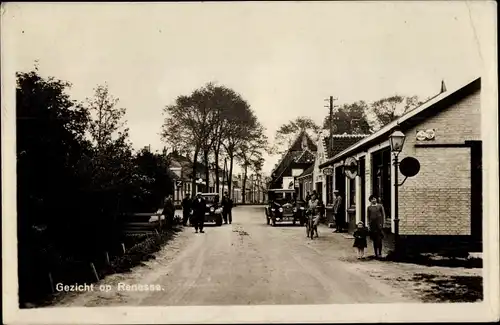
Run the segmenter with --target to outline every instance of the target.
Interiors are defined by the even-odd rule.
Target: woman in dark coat
[[[382,245],[383,233],[382,231],[385,218],[385,212],[383,206],[379,204],[376,196],[371,195],[369,199],[371,203],[367,208],[367,217],[369,222],[369,226],[370,238],[372,239],[374,248],[375,255],[377,258],[382,256]]]

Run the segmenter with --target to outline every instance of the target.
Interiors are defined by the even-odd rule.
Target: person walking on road
[[[193,223],[195,230],[195,232],[198,233],[198,228],[200,231],[200,233],[204,233],[204,223],[206,207],[206,201],[202,198],[201,193],[197,193],[196,197],[192,203],[192,208],[193,212],[192,219],[195,222]]]
[[[333,211],[336,228],[335,232],[337,233],[342,232],[343,228],[343,223],[341,211],[340,207],[341,207],[342,202],[342,198],[338,190],[334,190],[334,191]]]
[[[183,226],[187,226],[187,225],[192,208],[192,201],[188,192],[182,202],[183,218]]]
[[[372,195],[369,198],[371,204],[367,208],[367,216],[369,224],[369,229],[370,237],[373,242],[375,257],[379,258],[382,256],[382,252],[383,226],[385,218],[385,212],[383,206],[379,204],[376,196]]]
[[[354,242],[353,247],[357,247],[358,259],[362,259],[364,256],[364,250],[367,246],[367,241],[368,231],[364,225],[364,223],[360,221],[357,225],[357,229],[353,232]]]
[[[319,211],[318,210],[318,206],[319,202],[316,195],[315,191],[312,195],[310,200],[308,204],[308,213],[310,214],[313,219],[313,225],[315,234],[316,232],[316,237],[319,237],[317,227],[319,223],[320,217]]]
[[[223,215],[224,223],[227,224],[228,222],[228,217],[230,216],[231,208],[231,201],[229,197],[227,192],[225,192],[222,201]]]

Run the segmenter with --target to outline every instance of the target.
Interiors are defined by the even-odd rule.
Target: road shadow
[[[392,261],[402,263],[414,264],[432,267],[438,267],[461,268],[483,268],[483,262],[481,258],[457,258],[439,257],[435,257],[420,255],[398,257],[396,258],[390,254],[381,260]]]
[[[434,275],[419,273],[413,276],[412,281],[421,282],[428,284],[427,288],[418,290],[423,294],[423,302],[477,302],[483,300],[483,279],[479,276],[459,276],[441,277]]]
[[[300,226],[298,223],[294,225],[291,223],[284,223],[282,224],[278,224],[275,226],[274,227],[270,225],[270,227],[275,228],[302,228],[306,226]]]

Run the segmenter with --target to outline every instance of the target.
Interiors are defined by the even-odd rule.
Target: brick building
[[[343,210],[346,220],[352,229],[357,221],[366,221],[366,208],[369,203],[367,198],[372,194],[380,197],[386,211],[387,244],[391,245],[394,231],[395,189],[394,169],[389,141],[389,135],[397,128],[405,134],[406,138],[399,160],[408,157],[415,157],[420,163],[420,171],[416,176],[406,179],[403,185],[398,187],[399,232],[401,240],[408,247],[419,247],[420,250],[431,251],[451,245],[463,245],[470,250],[480,250],[482,241],[482,152],[480,122],[480,104],[481,78],[477,79],[455,90],[442,92],[425,103],[395,120],[376,132],[339,153],[320,166],[320,168],[333,167],[335,180],[333,187],[345,192],[347,204]],[[347,177],[343,167],[347,160],[354,161],[358,172]],[[403,182],[404,176],[399,173],[398,183]]]

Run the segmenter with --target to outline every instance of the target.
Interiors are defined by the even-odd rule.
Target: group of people
[[[383,229],[386,216],[384,208],[376,196],[372,195],[369,198],[370,204],[367,208],[367,213],[368,227],[361,221],[357,224],[357,228],[354,233],[354,247],[356,247],[359,259],[364,258],[364,251],[367,246],[367,236],[372,240],[376,259],[382,256]],[[324,214],[325,208],[318,196],[317,192],[313,190],[313,193],[306,196],[307,209],[308,213],[313,219],[313,225],[315,228],[316,236],[318,236],[317,227],[321,218]],[[337,189],[335,190],[333,200],[333,214],[336,228],[333,232],[344,232],[344,220],[341,211],[342,197]]]
[[[204,226],[206,207],[206,200],[202,197],[201,193],[197,193],[195,198],[191,199],[188,192],[182,202],[183,218],[182,224],[187,227],[188,221],[194,227],[196,233],[204,233]],[[232,214],[233,202],[226,191],[223,196],[221,204],[222,206],[222,212],[223,220],[226,225],[229,222],[230,225],[232,222]],[[219,204],[219,196],[215,196],[215,204]]]
[[[368,229],[361,220],[357,225],[357,228],[353,235],[355,239],[353,247],[357,247],[358,259],[362,259],[364,256],[364,250],[367,246],[367,237],[369,236],[373,243],[375,257],[378,258],[382,256],[383,229],[385,217],[385,211],[382,204],[380,204],[376,196],[372,195],[369,198],[370,204],[367,208]]]
[[[342,203],[342,198],[338,190],[333,190],[333,215],[335,222],[335,226],[336,228],[334,232],[342,232],[344,228],[344,224],[340,208]],[[316,191],[313,191],[312,195],[308,192],[306,196],[306,203],[308,207],[310,202],[313,197],[317,200],[317,211],[319,215],[318,222],[325,216],[325,206],[321,199],[318,195]]]

